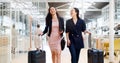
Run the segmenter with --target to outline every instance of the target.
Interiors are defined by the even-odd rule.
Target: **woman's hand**
[[[91,34],[91,32],[85,30],[84,33],[84,34],[89,33],[87,34]]]
[[[91,32],[88,32],[88,34],[91,34]]]
[[[70,46],[71,43],[69,39],[67,41],[67,46]]]
[[[42,36],[43,34],[43,32],[40,32],[39,36]]]
[[[62,31],[58,32],[61,34],[64,32]]]

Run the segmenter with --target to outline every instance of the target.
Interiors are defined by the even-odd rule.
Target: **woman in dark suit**
[[[82,36],[82,32],[86,33],[90,33],[87,31],[86,30],[86,26],[84,20],[82,20],[79,16],[79,10],[77,8],[73,8],[71,11],[71,16],[72,18],[68,20],[67,19],[66,26],[66,31],[67,45],[71,54],[71,62],[74,63],[78,63],[79,57],[80,52],[81,48],[84,48],[83,37]]]
[[[44,30],[42,35],[43,35],[48,32],[49,39],[48,40],[48,41],[52,55],[52,59],[53,63],[61,63],[60,59],[61,61],[61,47],[60,43],[63,35],[64,29],[64,22],[63,18],[60,17],[57,12],[55,8],[54,7],[50,7],[49,10],[49,11],[46,18],[46,26]]]

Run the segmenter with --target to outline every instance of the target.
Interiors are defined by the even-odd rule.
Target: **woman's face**
[[[50,14],[55,15],[56,13],[56,9],[53,7],[51,7],[50,10]]]
[[[71,12],[71,17],[72,17],[76,16],[77,12],[76,14],[75,9],[72,9]]]

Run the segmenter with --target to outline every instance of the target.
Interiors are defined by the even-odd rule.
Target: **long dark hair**
[[[76,10],[74,11],[78,14],[76,15],[78,20],[79,18],[80,20],[79,13],[79,9],[77,8],[72,8]]]
[[[52,16],[50,12],[50,8],[52,7],[49,7],[47,16],[46,17],[46,23],[48,26],[51,20],[52,22]],[[58,21],[60,17],[56,9],[54,10],[56,10],[56,14],[58,19]]]

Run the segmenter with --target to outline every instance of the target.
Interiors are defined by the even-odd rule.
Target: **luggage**
[[[42,46],[42,50],[37,49],[39,50],[32,50],[28,52],[28,63],[46,63],[46,53],[43,49],[43,43]]]
[[[29,51],[28,54],[28,63],[46,63],[46,52],[42,50],[32,50],[34,51]]]
[[[101,50],[94,49],[92,48],[93,49],[88,49],[88,63],[104,63],[103,51]]]
[[[104,54],[102,50],[98,50],[98,63],[104,63]]]
[[[88,63],[98,63],[98,50],[94,49],[88,49]]]

